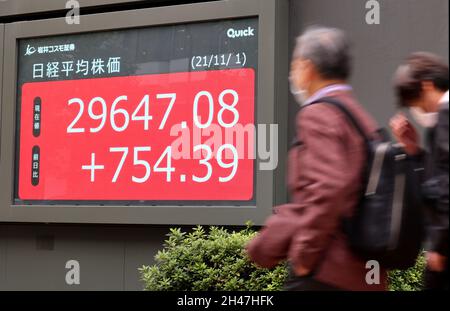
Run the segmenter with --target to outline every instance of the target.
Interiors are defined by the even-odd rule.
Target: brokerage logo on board
[[[246,37],[251,37],[255,36],[255,29],[249,26],[248,28],[244,29],[239,29],[229,28],[227,31],[227,36],[232,39]]]

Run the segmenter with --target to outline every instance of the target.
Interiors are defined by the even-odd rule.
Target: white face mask
[[[294,96],[296,99],[298,104],[301,106],[306,102],[308,98],[308,94],[306,90],[297,88],[297,87],[294,83],[291,77],[289,78],[290,86],[290,91]]]
[[[420,108],[416,107],[411,107],[410,110],[411,114],[418,124],[425,128],[431,128],[436,126],[438,122],[438,114],[437,112],[433,112],[429,113],[425,112]]]

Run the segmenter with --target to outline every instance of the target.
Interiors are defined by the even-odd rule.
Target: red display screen
[[[252,129],[255,124],[255,71],[250,68],[169,73],[25,83],[21,89],[17,197],[21,200],[94,201],[182,201],[186,200],[205,201],[246,201],[254,198],[254,160],[251,153],[254,140]]]

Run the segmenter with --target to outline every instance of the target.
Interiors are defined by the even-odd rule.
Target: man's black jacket
[[[449,106],[448,102],[441,106],[439,113],[439,120],[437,126],[428,132],[427,143],[429,151],[426,158],[425,172],[426,180],[423,186],[423,194],[428,204],[427,217],[427,233],[426,250],[437,252],[448,257],[449,214]]]

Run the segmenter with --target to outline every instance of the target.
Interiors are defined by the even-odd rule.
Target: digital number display
[[[19,60],[16,171],[16,200],[32,204],[47,201],[70,202],[75,201],[108,203],[118,201],[147,202],[175,201],[206,202],[213,201],[238,202],[254,200],[255,178],[255,163],[254,159],[257,61],[257,18],[242,19],[64,36],[21,40]]]

